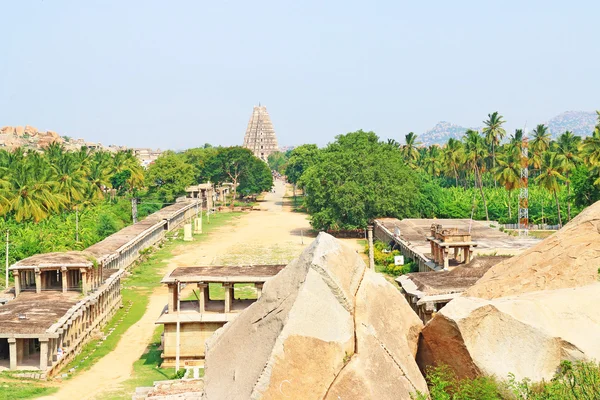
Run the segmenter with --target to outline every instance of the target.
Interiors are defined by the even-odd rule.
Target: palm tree
[[[432,145],[428,148],[426,156],[423,159],[423,167],[426,172],[431,175],[435,177],[439,176],[442,170],[443,165],[442,158],[442,154],[438,145]]]
[[[551,152],[547,152],[543,153],[540,173],[536,179],[536,183],[547,190],[552,193],[555,199],[557,208],[559,226],[562,226],[560,207],[557,193],[560,189],[561,182],[567,179],[561,174],[561,165],[560,160],[557,159],[556,153]]]
[[[59,193],[57,189],[58,183],[50,179],[48,173],[37,174],[33,170],[32,166],[26,163],[20,163],[10,175],[11,191],[14,194],[10,200],[10,211],[14,213],[15,220],[19,222],[23,220],[32,219],[37,222],[45,218],[52,212],[58,212],[67,202],[65,197]]]
[[[443,150],[443,152],[445,171],[454,175],[456,188],[459,186],[459,176],[458,171],[463,167],[465,160],[465,155],[462,143],[460,141],[450,137],[447,143]]]
[[[521,152],[519,148],[513,145],[505,146],[504,151],[498,153],[497,165],[494,169],[494,176],[506,190],[508,194],[508,203],[509,219],[512,219],[511,202],[511,195],[512,191],[522,186],[521,175]]]
[[[489,221],[489,216],[484,192],[482,186],[482,182],[481,175],[485,167],[484,164],[484,160],[487,153],[487,149],[483,137],[479,135],[479,132],[470,129],[466,131],[464,139],[465,158],[466,164],[474,171],[475,185],[478,185],[484,206],[486,215],[486,220]]]
[[[399,142],[398,142],[394,139],[388,139],[387,142],[388,145],[394,148],[401,148],[401,146]]]
[[[542,161],[542,154],[549,149],[550,143],[550,134],[547,130],[547,127],[543,124],[539,124],[533,131],[533,138],[530,142],[530,146],[531,151],[530,158],[530,165],[532,165],[534,169],[540,169]]]
[[[495,168],[496,157],[495,150],[496,148],[504,137],[506,133],[505,129],[501,126],[506,122],[502,120],[503,116],[499,115],[497,111],[490,114],[488,114],[488,120],[484,121],[483,122],[485,126],[483,129],[483,133],[485,138],[488,145],[491,145],[492,151],[492,168]]]
[[[581,144],[581,136],[575,136],[571,131],[567,131],[560,135],[553,147],[554,152],[556,152],[557,161],[560,163],[562,171],[566,179],[567,193],[567,216],[569,222],[571,218],[570,180],[569,177],[571,172],[582,160],[579,155],[578,150]]]
[[[86,184],[85,171],[76,159],[75,153],[66,153],[52,164],[52,169],[55,175],[55,178],[58,183],[57,189],[65,198],[69,206],[74,206],[76,202],[82,200],[86,189]]]
[[[524,134],[522,129],[516,129],[514,135],[511,135],[509,142],[509,145],[518,148],[520,152],[522,149]]]
[[[408,133],[410,134],[405,135],[405,145],[402,146],[401,151],[406,163],[414,169],[416,169],[419,158],[419,152],[418,147],[422,143],[417,141],[417,135],[412,132]]]

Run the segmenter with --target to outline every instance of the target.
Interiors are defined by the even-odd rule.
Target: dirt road
[[[310,228],[306,215],[293,212],[282,203],[286,188],[284,183],[278,181],[275,185],[276,193],[268,193],[261,205],[266,211],[256,211],[245,214],[233,223],[212,232],[209,238],[195,245],[182,246],[171,260],[164,273],[178,267],[202,265],[230,265],[243,264],[286,263],[300,254],[303,248],[313,240],[301,234]],[[155,328],[155,322],[167,302],[167,292],[165,287],[158,287],[153,292],[146,312],[140,321],[127,330],[117,345],[116,349],[97,362],[91,369],[82,373],[71,380],[64,382],[64,386],[54,395],[43,399],[101,399],[103,394],[118,388],[120,383],[128,379],[131,375],[133,363],[141,357],[150,341]]]

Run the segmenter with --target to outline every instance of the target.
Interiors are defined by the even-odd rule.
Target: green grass
[[[142,357],[133,364],[133,372],[131,377],[120,385],[120,389],[113,392],[107,393],[104,397],[107,399],[130,399],[132,391],[133,393],[136,387],[147,386],[152,386],[154,381],[166,380],[170,379],[175,373],[175,368],[158,368],[161,362],[161,351],[159,349],[162,331],[162,327],[157,327],[154,332],[151,342]]]
[[[18,380],[9,379],[5,378],[4,374],[0,374],[0,400],[6,400],[27,399],[50,395],[58,391],[58,387],[52,386],[47,386],[46,382],[19,378]]]

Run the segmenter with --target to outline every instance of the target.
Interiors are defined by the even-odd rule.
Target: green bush
[[[518,382],[511,373],[507,381],[500,381],[493,377],[478,377],[474,379],[458,379],[450,367],[444,365],[428,368],[426,374],[430,397],[419,391],[410,397],[415,400],[496,400],[555,400],[600,399],[600,364],[592,362],[575,362],[563,361],[560,366],[554,378],[548,382],[544,381],[533,384],[528,378]]]
[[[378,241],[374,241],[374,260],[375,264],[381,272],[383,272],[393,276],[397,276],[412,272],[417,272],[419,267],[410,259],[405,259],[405,264],[397,267],[394,263],[394,257],[403,254],[398,250],[391,250],[384,242]],[[364,249],[365,254],[369,254],[368,243]]]

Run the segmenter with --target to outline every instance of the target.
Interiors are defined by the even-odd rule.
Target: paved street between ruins
[[[211,233],[209,238],[196,245],[187,245],[175,250],[176,255],[170,261],[164,274],[178,267],[209,265],[270,264],[286,263],[298,256],[304,247],[314,239],[300,234],[307,231],[311,228],[305,214],[293,212],[290,206],[284,205],[285,185],[282,181],[275,181],[276,192],[267,194],[260,206],[268,211],[247,213]],[[101,399],[105,393],[118,389],[120,383],[128,379],[131,375],[133,363],[141,357],[150,341],[156,327],[155,322],[167,302],[167,289],[161,286],[155,289],[152,295],[146,312],[140,321],[128,329],[114,350],[95,364],[91,369],[82,373],[71,380],[64,381],[62,388],[54,395],[43,399]],[[355,244],[356,240],[347,242]]]

